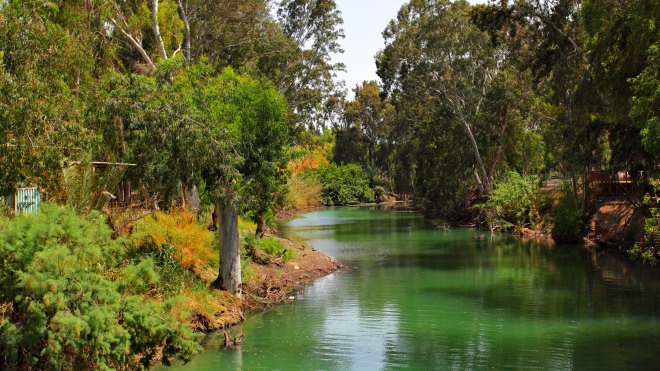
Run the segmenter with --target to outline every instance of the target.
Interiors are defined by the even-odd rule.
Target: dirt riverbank
[[[247,311],[257,310],[263,310],[277,304],[293,300],[290,295],[301,286],[314,280],[342,269],[342,265],[311,247],[284,238],[273,236],[295,253],[295,258],[285,263],[280,259],[276,259],[266,265],[250,263],[249,267],[254,273],[242,286],[242,298],[220,291],[214,290],[213,295],[202,304],[197,301],[191,300],[189,304],[193,314],[190,318],[190,325],[194,330],[207,333],[221,330],[240,323],[245,320],[243,313]],[[210,271],[206,274],[199,275],[209,284],[215,279],[216,272]]]

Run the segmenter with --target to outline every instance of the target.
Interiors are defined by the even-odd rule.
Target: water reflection
[[[241,329],[247,334],[242,351],[207,351],[190,365],[191,369],[213,369],[221,365],[230,369],[402,369],[655,369],[655,346],[660,340],[660,286],[656,271],[631,267],[627,261],[607,255],[595,254],[574,246],[552,246],[537,240],[525,241],[507,236],[496,236],[477,242],[473,237],[482,232],[469,230],[437,231],[415,214],[375,208],[338,208],[308,213],[289,223],[286,233],[340,260],[351,269],[314,282],[299,293],[296,304],[276,308],[273,312],[252,316]]]

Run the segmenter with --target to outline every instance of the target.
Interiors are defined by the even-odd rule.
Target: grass
[[[278,239],[270,237],[266,238],[258,238],[252,234],[247,234],[243,236],[243,243],[246,253],[246,255],[257,260],[267,264],[273,261],[273,259],[281,258],[284,263],[295,258],[296,256],[295,252],[285,247]]]
[[[293,174],[288,180],[287,184],[289,191],[286,198],[287,203],[293,210],[300,210],[308,208],[321,206],[323,205],[322,194],[322,186],[318,179],[303,173],[296,174]]]

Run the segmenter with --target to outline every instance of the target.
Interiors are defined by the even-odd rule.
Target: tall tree
[[[72,19],[62,20],[61,9],[53,1],[4,1],[0,8],[0,193],[5,194],[20,182],[38,185],[51,197],[63,196],[61,189],[61,168],[67,158],[80,156],[84,145],[93,139],[93,134],[87,131],[84,124],[85,98],[93,93],[92,73],[94,62],[92,47],[83,36],[82,29],[68,29],[66,22],[75,23]]]
[[[404,99],[413,99],[437,102],[439,108],[445,112],[445,122],[450,125],[457,125],[464,133],[472,152],[474,170],[472,174],[482,194],[488,194],[492,188],[492,180],[487,171],[485,161],[475,134],[477,117],[482,111],[485,98],[493,77],[498,71],[498,65],[486,34],[478,29],[466,14],[470,4],[464,1],[451,2],[442,0],[413,0],[408,4],[404,5],[399,12],[397,20],[391,22],[384,32],[387,47],[379,54],[377,62],[379,75],[384,82],[385,91],[395,95],[400,95]]]
[[[653,67],[652,48],[659,40],[660,33],[657,26],[660,21],[660,2],[656,0],[631,0],[611,2],[595,1],[583,1],[580,20],[585,30],[585,50],[595,87],[602,96],[606,107],[602,120],[608,123],[614,165],[621,168],[649,169],[650,161],[641,149],[640,140],[640,128],[629,115],[633,104],[633,97],[636,93],[633,80],[645,70],[647,73],[657,67]]]
[[[344,35],[342,27],[343,20],[334,0],[282,0],[277,11],[278,19],[285,36],[292,40],[296,48],[295,53],[286,61],[270,71],[269,75],[276,85],[279,92],[285,95],[290,105],[292,119],[299,126],[311,128],[318,128],[323,126],[324,109],[326,101],[335,93],[336,87],[334,80],[336,72],[345,69],[341,63],[333,63],[331,59],[333,53],[343,53],[339,42]]]

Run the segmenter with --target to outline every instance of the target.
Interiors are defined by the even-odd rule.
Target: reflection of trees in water
[[[537,240],[525,241],[507,236],[487,236],[484,242],[472,238],[482,232],[465,230],[434,230],[415,217],[389,217],[376,213],[373,219],[341,210],[350,222],[314,227],[323,232],[323,241],[333,245],[339,251],[351,251],[345,255],[355,269],[337,276],[336,280],[347,281],[334,284],[324,294],[317,318],[325,318],[323,330],[317,327],[314,337],[318,350],[326,346],[322,339],[346,337],[345,347],[366,341],[361,336],[351,337],[353,333],[370,334],[377,351],[358,346],[352,352],[337,346],[343,366],[358,366],[360,357],[376,354],[379,359],[385,349],[383,365],[395,368],[399,366],[414,369],[470,369],[501,368],[576,369],[635,364],[632,350],[638,347],[640,333],[655,341],[660,340],[655,326],[642,322],[653,319],[660,304],[653,294],[658,292],[658,285],[647,278],[648,274],[611,255],[595,255],[580,247],[559,245],[551,246]]]

